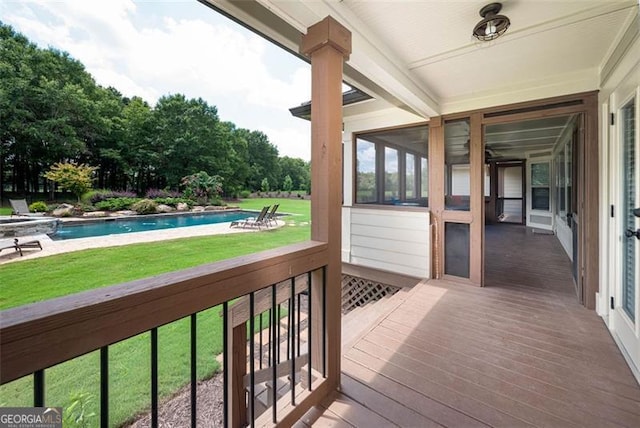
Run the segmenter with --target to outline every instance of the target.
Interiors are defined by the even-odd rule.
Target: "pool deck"
[[[207,225],[183,227],[153,231],[136,232],[103,236],[54,241],[45,234],[19,237],[19,241],[39,240],[42,246],[42,250],[37,249],[33,250],[29,249],[24,250],[22,258],[18,253],[5,250],[0,253],[0,265],[8,263],[76,251],[94,248],[121,246],[137,243],[152,242],[191,237],[224,234],[260,232],[257,228],[230,228],[230,222],[222,223]],[[284,221],[278,220],[277,225],[263,230],[271,230],[285,225]]]

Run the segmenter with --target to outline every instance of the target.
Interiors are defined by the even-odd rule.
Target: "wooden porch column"
[[[333,18],[327,17],[309,28],[301,43],[301,53],[311,58],[312,72],[311,123],[311,223],[311,239],[328,243],[329,260],[326,272],[327,344],[327,380],[331,388],[338,388],[340,377],[341,338],[341,227],[342,183],[342,93],[343,63],[351,53],[351,33]],[[321,314],[320,284],[314,280],[312,292],[314,305],[313,314]],[[313,334],[313,349],[321,350],[321,338],[319,334]],[[321,322],[320,317],[314,317],[314,333],[319,330],[317,322]]]

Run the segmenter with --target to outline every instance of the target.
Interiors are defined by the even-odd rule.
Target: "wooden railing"
[[[45,385],[47,368],[100,349],[100,412],[101,427],[109,427],[109,346],[141,333],[150,332],[151,348],[150,374],[151,425],[158,426],[158,375],[157,330],[160,326],[187,317],[191,317],[191,425],[196,426],[196,406],[195,333],[197,326],[197,313],[221,304],[224,329],[224,393],[225,427],[260,424],[289,424],[330,390],[324,381],[326,367],[326,269],[329,258],[327,244],[314,241],[302,243],[118,285],[6,310],[0,313],[0,385],[27,376],[33,376],[34,406],[46,406]],[[267,404],[273,410],[259,420],[253,404],[257,383],[270,383],[275,390]],[[263,331],[258,332],[261,354],[257,371],[254,352],[257,326],[261,331],[269,325],[269,358],[262,368]],[[288,347],[285,358],[278,358],[280,342],[281,307],[283,303],[288,305],[286,341]],[[301,316],[299,310],[301,295],[308,296],[308,311],[306,315],[306,349],[301,353],[300,336]],[[278,377],[289,376],[290,401],[278,396]],[[263,321],[265,311],[270,315],[268,321]],[[250,359],[246,360],[248,339]],[[267,381],[267,369],[271,374]]]

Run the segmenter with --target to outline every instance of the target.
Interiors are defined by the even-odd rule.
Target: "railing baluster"
[[[108,428],[109,424],[109,361],[108,346],[105,346],[100,349],[100,426],[103,428]]]
[[[151,428],[158,428],[158,332],[156,327],[151,330]]]
[[[228,376],[229,376],[228,369],[229,364],[228,357],[228,313],[227,315],[228,307],[228,302],[224,301],[223,306],[223,374],[223,427],[227,428],[229,424],[228,423]]]
[[[288,323],[287,328],[287,359],[291,359],[291,342],[290,344],[291,339],[292,317],[292,309],[291,300],[289,297],[288,302],[288,314],[287,319]]]
[[[290,373],[291,395],[291,404],[295,406],[295,326],[291,324],[290,329],[291,335],[291,369]],[[291,322],[296,323],[295,316],[295,278],[291,278],[290,292],[291,296],[290,299],[291,305],[290,309],[291,315]]]
[[[197,314],[195,313],[190,316],[191,322],[191,371],[191,420],[191,426],[195,428],[197,421],[197,351]]]
[[[281,323],[280,318],[281,306],[279,303],[277,306],[277,321],[278,319],[277,326],[277,342],[278,346],[275,349],[277,353],[276,358],[276,363],[279,364],[280,362],[280,349],[281,331],[280,333]]]
[[[268,317],[269,321],[268,332],[269,341],[270,341],[268,348],[268,357],[267,359],[270,367],[273,363],[272,358],[272,354],[271,350],[272,348],[271,344],[272,338],[272,329],[273,325],[272,320],[272,311],[271,307],[268,311]]]
[[[312,283],[312,273],[308,271],[308,279],[307,277],[308,285],[307,293],[308,305],[308,320],[307,324],[308,336],[307,340],[308,344],[308,374],[307,372],[308,380],[308,390],[311,391],[312,389],[312,318],[312,289],[311,291]]]
[[[279,322],[279,305],[277,305],[277,297],[276,295],[277,291],[275,283],[272,287],[272,300],[271,309],[272,317],[271,322],[273,329],[271,344],[273,359],[275,360],[278,346],[277,333],[279,326],[275,324]],[[275,425],[277,422],[277,408],[276,404],[277,400],[277,366],[274,360],[271,366],[272,370],[272,377],[273,401],[271,402],[272,408],[272,420]]]
[[[250,346],[250,396],[249,398],[250,414],[251,421],[249,425],[253,428],[255,425],[255,357],[255,333],[254,292],[251,292],[249,297],[249,324]]]
[[[326,266],[323,266],[322,271],[322,328],[322,372],[323,378],[326,378],[326,355],[327,357],[326,348],[327,335],[326,318],[327,311],[326,298]]]
[[[263,347],[263,340],[262,336],[263,326],[263,313],[260,313],[259,318],[259,369],[262,370],[263,368],[263,357],[262,359],[263,351],[262,353]]]
[[[300,355],[300,348],[301,348],[300,344],[301,338],[300,340],[301,334],[300,336],[301,316],[301,293],[297,293],[297,317],[298,321],[296,325],[297,331],[297,357],[301,356]]]
[[[34,392],[33,397],[34,401],[34,407],[44,407],[45,395],[45,389],[44,370],[39,370],[33,373],[34,387]]]

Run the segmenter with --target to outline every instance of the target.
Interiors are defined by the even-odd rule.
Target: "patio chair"
[[[36,240],[29,241],[23,242],[19,242],[19,238],[14,238],[13,242],[10,245],[8,240],[0,242],[0,251],[7,249],[12,249],[15,251],[19,252],[20,256],[24,256],[23,255],[22,249],[38,248],[42,251],[42,247],[40,241]]]
[[[12,215],[23,216],[43,216],[45,213],[32,213],[30,212],[27,204],[26,199],[13,200],[9,199],[13,210]]]
[[[258,216],[236,221],[231,221],[230,227],[237,226],[244,228],[249,227],[256,227],[260,228],[261,226],[265,224],[265,219],[269,211],[270,206],[264,206]]]
[[[273,222],[275,226],[276,224],[277,226],[277,217],[276,212],[279,208],[279,204],[275,204],[272,208],[268,213],[265,219],[266,222],[268,226]]]

